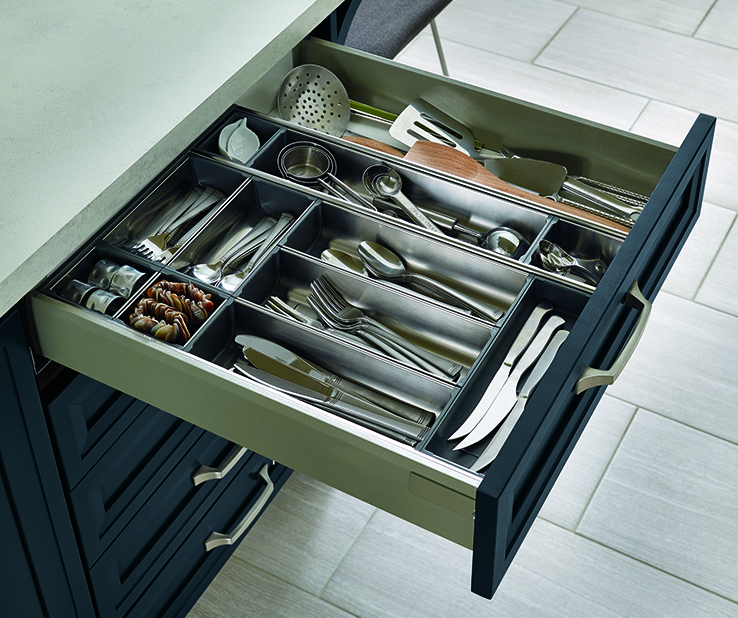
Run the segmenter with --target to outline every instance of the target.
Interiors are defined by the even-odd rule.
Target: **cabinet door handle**
[[[578,378],[575,391],[579,394],[588,389],[597,386],[613,384],[623,370],[636,348],[647,325],[651,309],[651,303],[642,295],[636,280],[634,280],[625,296],[625,305],[640,311],[640,315],[631,335],[620,354],[608,370],[595,369],[591,367],[585,367]]]
[[[205,543],[205,550],[209,551],[221,545],[230,545],[234,544],[253,522],[258,516],[264,508],[274,490],[274,485],[269,475],[269,465],[267,462],[260,470],[259,475],[265,483],[265,487],[255,504],[244,517],[229,534],[214,532],[209,536]]]
[[[228,473],[248,451],[246,447],[241,447],[230,455],[218,468],[209,467],[202,465],[193,477],[193,481],[196,486],[210,480],[216,480],[224,478]]]

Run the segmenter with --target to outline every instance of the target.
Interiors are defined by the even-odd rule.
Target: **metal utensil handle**
[[[214,532],[209,536],[205,543],[205,547],[206,551],[210,551],[215,548],[222,545],[232,545],[240,538],[263,510],[274,491],[274,485],[269,475],[269,464],[264,464],[259,473],[260,478],[264,481],[265,487],[257,501],[247,514],[231,532],[226,534],[222,533]]]
[[[610,210],[627,218],[636,219],[639,209],[624,203],[610,195],[586,184],[576,179],[567,178],[561,187],[577,195],[590,200],[602,207]]]
[[[291,213],[283,212],[280,217],[280,218],[270,231],[269,234],[247,265],[244,270],[247,271],[255,265],[261,257],[269,251],[279,239],[282,233],[293,221],[295,217]]]
[[[605,192],[609,193],[630,204],[641,208],[649,201],[650,197],[630,190],[613,185],[597,180],[579,176],[572,177],[586,184]]]
[[[446,379],[455,377],[453,365],[449,367],[448,371],[444,370],[417,354],[412,350],[408,348],[408,342],[404,340],[401,343],[387,335],[382,331],[368,327],[364,327],[359,331],[366,340],[392,358],[399,362],[429,373],[441,378]]]
[[[427,216],[400,191],[391,197],[403,210],[411,219],[423,227],[439,233],[443,233],[440,228],[433,223]]]
[[[198,202],[179,216],[171,225],[171,229],[175,229],[183,225],[210,208],[216,203],[223,199],[223,193],[217,190],[213,190],[203,193]]]
[[[248,244],[240,247],[238,252],[225,261],[222,266],[222,272],[226,272],[226,270],[235,270],[240,262],[250,256],[260,248],[265,241],[265,238],[268,232],[264,232],[264,233],[251,239]]]
[[[550,196],[560,203],[576,208],[584,212],[602,217],[626,227],[631,227],[634,225],[635,221],[629,217],[623,216],[603,207],[594,205],[586,205],[583,203],[557,196]]]
[[[631,335],[620,354],[613,363],[610,369],[604,370],[587,367],[583,369],[576,383],[575,392],[579,394],[588,389],[597,386],[613,384],[627,364],[636,348],[647,325],[650,315],[652,305],[640,291],[637,280],[634,280],[625,296],[624,302],[628,306],[640,311],[640,315]]]
[[[370,201],[331,173],[327,173],[327,177],[331,180],[343,191],[355,200],[361,205],[373,211],[378,211],[377,207]]]
[[[219,260],[224,264],[228,263],[231,258],[239,253],[241,249],[249,245],[254,238],[260,237],[264,234],[276,224],[276,220],[272,217],[265,217],[258,222],[254,227],[241,238],[235,242],[233,246],[220,256]]]
[[[411,283],[415,283],[426,288],[435,290],[436,292],[450,300],[455,302],[489,320],[495,322],[501,318],[503,314],[501,310],[496,310],[474,300],[462,293],[433,279],[417,273],[407,273],[406,280]]]
[[[160,234],[169,231],[170,226],[202,196],[203,190],[198,187],[196,187],[189,192],[180,203],[176,205],[156,230],[156,234]]]
[[[193,477],[193,482],[196,486],[211,480],[218,480],[223,478],[229,473],[242,457],[248,453],[249,449],[241,447],[235,451],[217,468],[202,465]]]
[[[399,334],[375,320],[371,319],[366,323],[365,328],[372,328],[374,331],[385,339],[403,348],[407,353],[411,355],[415,363],[422,366],[425,370],[437,375],[448,378],[455,377],[454,371],[457,366],[449,361],[429,352],[409,341]]]

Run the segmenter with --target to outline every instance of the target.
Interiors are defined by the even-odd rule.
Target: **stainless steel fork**
[[[414,363],[429,372],[443,377],[455,379],[460,374],[461,366],[438,356],[414,344],[383,324],[373,319],[346,301],[340,293],[325,276],[321,276],[310,284],[313,295],[320,301],[320,306],[323,310],[333,321],[336,328],[357,332],[368,332],[401,347],[404,354],[410,358]]]
[[[166,257],[172,255],[175,250],[184,244],[182,239],[174,246],[167,246],[176,230],[194,218],[212,208],[224,198],[224,193],[210,186],[203,189],[196,187],[171,211],[153,234],[137,243],[131,251],[153,261],[161,261]],[[192,234],[188,233],[187,237],[188,241]]]

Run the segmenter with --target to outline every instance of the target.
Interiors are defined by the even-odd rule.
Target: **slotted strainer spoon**
[[[350,100],[345,88],[337,77],[330,71],[318,65],[306,64],[296,67],[287,74],[280,85],[277,98],[278,111],[281,118],[305,127],[321,131],[340,138],[347,129],[350,117]]]

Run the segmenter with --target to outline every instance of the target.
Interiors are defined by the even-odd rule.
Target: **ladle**
[[[366,189],[372,194],[379,197],[389,197],[415,222],[425,228],[442,234],[441,229],[437,226],[414,204],[402,192],[402,181],[398,172],[389,166],[377,164],[366,169],[363,175],[363,182]]]
[[[435,295],[452,304],[468,310],[480,317],[495,322],[502,317],[503,312],[487,306],[474,300],[454,289],[426,276],[408,271],[400,256],[382,245],[369,241],[362,241],[358,247],[359,254],[369,272],[380,279],[407,283],[416,286],[425,292]]]
[[[277,221],[272,217],[264,217],[244,237],[237,242],[214,263],[204,263],[194,265],[191,270],[194,277],[206,283],[213,283],[222,278],[226,269],[233,266],[256,250]]]

